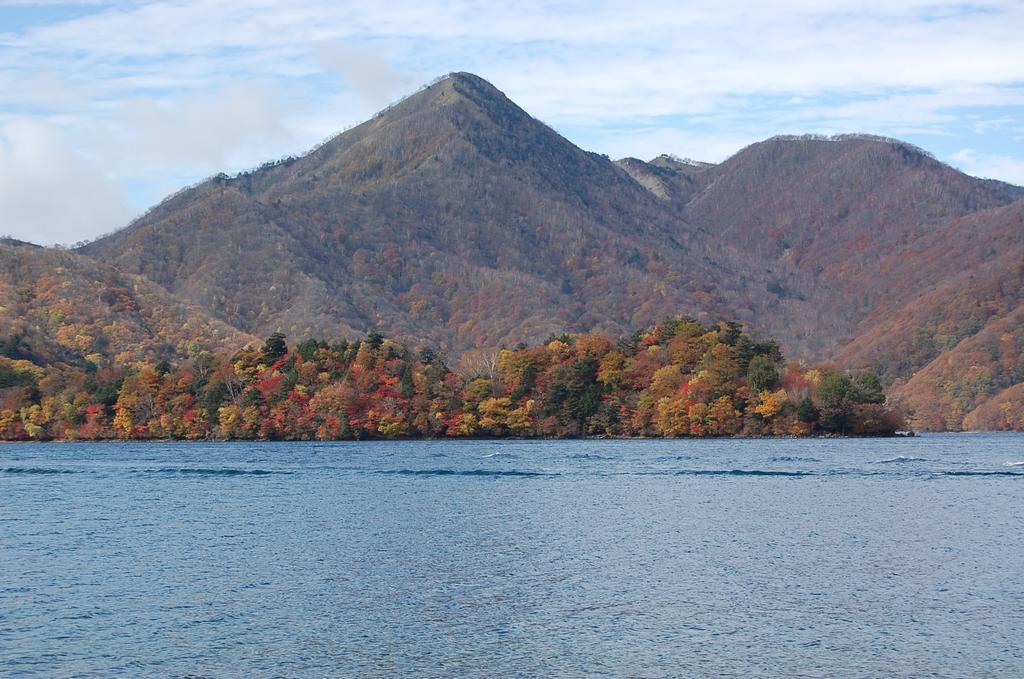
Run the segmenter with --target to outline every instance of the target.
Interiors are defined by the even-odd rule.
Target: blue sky
[[[865,132],[907,139],[966,172],[1024,185],[1024,1],[947,2],[943,0],[699,2],[674,1],[497,3],[479,0],[365,2],[245,0],[0,1],[0,233],[42,243],[71,243],[115,230],[172,191],[220,171],[235,172],[281,156],[300,153],[444,73],[463,69],[487,78],[527,110],[583,148],[618,157],[650,158],[662,153],[718,162],[750,143],[778,134]]]

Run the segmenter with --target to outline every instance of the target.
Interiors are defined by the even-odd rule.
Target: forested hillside
[[[31,361],[40,367],[60,362],[80,367],[148,361],[172,360],[249,341],[252,337],[208,316],[200,309],[182,302],[155,284],[141,277],[122,273],[111,267],[75,253],[9,242],[0,244],[0,356]]]
[[[996,397],[1013,409],[1020,379],[1014,362],[991,342],[993,328],[1018,344],[1023,333],[1016,310],[1024,287],[1024,188],[970,177],[897,140],[860,135],[774,138],[748,147],[718,165],[663,156],[647,162],[632,158],[616,161],[581,150],[532,117],[484,80],[461,72],[446,77],[300,158],[290,158],[235,177],[219,176],[175,195],[123,230],[88,245],[79,252],[127,274],[144,276],[176,297],[249,336],[281,331],[291,336],[356,337],[374,330],[416,346],[435,346],[451,355],[541,341],[553,333],[598,331],[617,337],[669,315],[686,313],[704,323],[732,317],[756,335],[775,337],[788,354],[879,373],[886,388],[915,406],[917,427],[954,429],[990,419],[970,415]]]
[[[1007,429],[1020,418],[1021,407],[1012,405],[1013,388],[1024,383],[1024,303],[1010,312],[986,324],[978,331],[941,354],[904,384],[896,384],[892,392],[912,409],[919,426],[933,430],[960,429],[967,418],[984,417],[981,413],[972,417],[974,411],[995,398],[998,404],[1009,403],[1005,424],[996,428]]]

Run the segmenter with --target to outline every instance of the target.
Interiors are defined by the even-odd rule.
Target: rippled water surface
[[[1024,437],[1017,435],[947,435],[888,440],[431,442],[304,444],[21,444],[0,446],[0,675],[413,676],[605,675],[616,676],[1024,676]]]

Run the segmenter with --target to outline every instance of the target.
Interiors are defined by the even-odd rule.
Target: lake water
[[[389,676],[1024,676],[1024,435],[936,435],[911,439],[324,443],[17,444],[0,446],[0,675]]]

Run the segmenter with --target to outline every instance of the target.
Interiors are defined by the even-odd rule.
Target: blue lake
[[[872,440],[480,441],[317,443],[13,444],[0,446],[0,675],[91,676],[794,676],[1024,676],[1024,436],[985,434]]]

